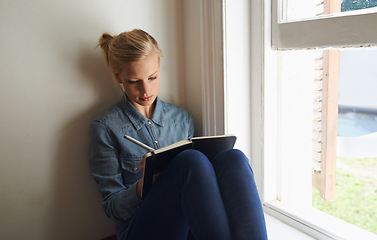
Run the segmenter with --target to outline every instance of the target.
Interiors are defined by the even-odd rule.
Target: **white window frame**
[[[276,59],[276,52],[280,50],[301,49],[327,49],[341,47],[360,47],[377,46],[377,32],[370,29],[377,29],[377,13],[372,13],[367,10],[363,10],[308,19],[289,21],[283,21],[279,19],[278,7],[282,0],[268,0],[259,2],[259,10],[254,13],[263,12],[263,27],[259,31],[264,38],[261,42],[264,52],[258,57],[265,60],[257,65],[264,71],[259,76],[264,87],[260,89],[265,95],[258,99],[262,104],[263,108],[260,116],[274,115],[269,110],[271,99],[267,104],[265,96],[271,97],[275,91],[268,90],[271,78],[277,78]],[[317,210],[313,209],[308,211],[297,211],[297,209],[289,209],[278,201],[273,200],[279,196],[279,187],[276,181],[278,177],[277,171],[274,177],[269,170],[280,164],[275,155],[279,150],[278,136],[274,138],[271,131],[267,131],[271,126],[276,129],[275,123],[267,122],[271,117],[259,120],[260,129],[264,129],[264,133],[259,133],[262,137],[264,145],[260,146],[264,151],[264,155],[261,159],[263,168],[263,200],[265,211],[302,231],[318,239],[377,239],[376,235]],[[254,30],[260,27],[253,25]]]
[[[377,17],[377,13],[369,9],[326,15],[319,17],[288,21],[283,21],[279,15],[279,8],[283,0],[271,0],[272,37],[272,48],[275,50],[302,49],[314,48],[357,47],[361,47],[376,46],[377,42]],[[265,0],[266,4],[270,0]],[[318,34],[319,31],[323,34]]]
[[[343,222],[320,211],[302,212],[298,213],[293,209],[289,209],[275,201],[279,194],[277,163],[279,146],[276,135],[279,130],[275,120],[277,116],[276,111],[270,111],[272,102],[276,102],[278,94],[279,86],[274,86],[272,79],[277,79],[277,50],[347,47],[363,47],[377,45],[377,31],[368,31],[368,29],[377,29],[377,14],[361,11],[361,15],[349,15],[339,14],[335,16],[330,15],[314,19],[297,20],[285,22],[278,20],[278,8],[279,0],[240,0],[236,2],[228,0],[200,0],[201,17],[201,44],[202,84],[203,134],[207,135],[220,134],[231,132],[241,136],[240,145],[248,147],[242,148],[250,158],[256,181],[265,212],[298,229],[318,239],[374,239],[374,235],[351,224]],[[243,113],[245,117],[238,122],[227,117],[230,111],[228,95],[230,91],[236,91],[231,86],[235,80],[245,75],[250,81],[241,81],[236,83],[238,88],[247,89],[249,96],[243,99],[248,101],[247,111]],[[251,65],[234,68],[234,63],[240,59],[232,53],[238,49],[235,45],[241,37],[249,40],[248,49],[243,42],[242,60]],[[245,24],[245,13],[240,9],[236,9],[238,5],[249,6],[249,22]],[[234,30],[234,23],[235,17],[242,20],[240,29]],[[242,132],[237,132],[235,125],[250,126]],[[320,220],[314,223],[308,215],[314,216]],[[316,33],[319,28],[322,32],[320,36]]]
[[[224,60],[224,37],[224,12],[225,0],[204,0],[200,1],[201,21],[201,56],[202,70],[201,74],[202,80],[202,121],[203,125],[202,127],[204,135],[220,135],[225,133],[226,117],[224,86],[225,73]]]

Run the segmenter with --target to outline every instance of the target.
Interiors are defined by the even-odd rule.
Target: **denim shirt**
[[[156,149],[166,146],[181,140],[193,137],[194,128],[192,119],[188,112],[181,108],[162,101],[156,97],[156,106],[152,117],[149,119],[145,117],[130,103],[126,97],[123,97],[121,101],[109,110],[101,117],[91,123],[90,130],[91,143],[89,153],[89,163],[91,172],[93,177],[97,183],[102,197],[102,205],[108,217],[109,217],[117,222],[117,236],[125,235],[131,220],[136,213],[141,200],[136,196],[136,186],[137,182],[143,175],[141,171],[139,162],[147,152],[145,149],[125,139],[124,133]]]

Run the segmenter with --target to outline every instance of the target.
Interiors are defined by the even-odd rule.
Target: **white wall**
[[[114,223],[106,218],[100,205],[100,197],[95,183],[89,173],[87,155],[89,142],[88,129],[90,121],[116,102],[119,96],[111,78],[99,49],[94,49],[100,34],[106,31],[114,34],[135,28],[142,28],[154,35],[159,42],[164,52],[162,63],[162,83],[161,98],[176,104],[185,106],[183,66],[181,7],[180,1],[170,0],[109,0],[105,1],[95,0],[68,1],[48,0],[1,0],[0,5],[1,52],[0,67],[0,109],[1,113],[0,136],[0,187],[1,191],[0,206],[0,239],[99,239],[114,234]]]

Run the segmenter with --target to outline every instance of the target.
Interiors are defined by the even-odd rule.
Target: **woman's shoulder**
[[[161,107],[163,113],[161,115],[162,122],[167,125],[171,127],[172,126],[179,126],[179,131],[184,132],[187,134],[183,137],[185,138],[189,138],[193,137],[194,131],[194,123],[192,118],[188,111],[181,107],[174,105],[170,103],[162,102]]]
[[[181,107],[164,101],[160,100],[160,102],[162,106],[162,111],[166,114],[174,116],[184,116],[190,118],[192,118],[191,117],[188,111]]]
[[[96,123],[101,124],[101,123],[106,124],[110,122],[110,123],[116,121],[124,121],[124,120],[126,117],[122,108],[122,100],[121,100],[103,113],[103,114],[95,118],[92,122],[92,124]]]

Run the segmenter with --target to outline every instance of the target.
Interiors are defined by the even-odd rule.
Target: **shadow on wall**
[[[89,125],[92,120],[103,113],[120,99],[120,92],[113,83],[112,77],[101,54],[99,49],[83,44],[81,51],[80,57],[73,67],[79,69],[84,75],[79,79],[83,89],[90,88],[94,95],[95,100],[90,108],[71,119],[60,131],[60,139],[58,139],[57,160],[53,171],[54,179],[53,203],[51,209],[49,219],[54,219],[47,224],[48,228],[45,239],[57,239],[56,233],[59,233],[59,239],[99,239],[115,234],[115,223],[106,217],[100,204],[101,198],[96,184],[90,174],[88,162],[89,136]]]

